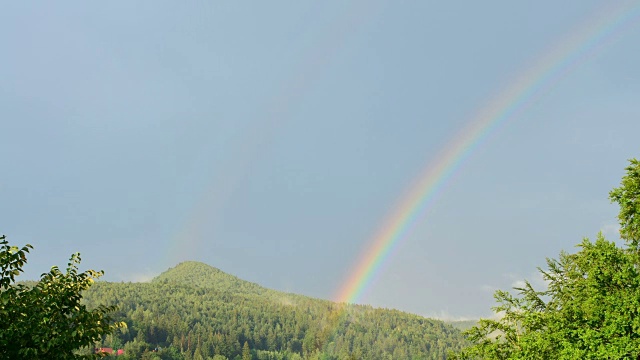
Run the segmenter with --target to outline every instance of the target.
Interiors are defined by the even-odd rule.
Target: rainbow
[[[339,303],[355,303],[361,300],[363,295],[371,285],[384,264],[391,256],[404,236],[421,217],[433,202],[434,198],[471,153],[498,127],[507,120],[511,119],[531,105],[552,88],[554,84],[576,67],[601,49],[618,34],[637,20],[640,10],[638,3],[623,3],[605,10],[599,9],[596,16],[580,26],[542,56],[509,86],[499,93],[486,107],[482,108],[471,119],[465,128],[453,137],[432,163],[428,163],[418,180],[392,210],[367,247],[334,298]]]

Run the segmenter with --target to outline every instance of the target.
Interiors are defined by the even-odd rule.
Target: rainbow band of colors
[[[372,284],[384,263],[388,260],[405,235],[433,202],[434,198],[473,150],[497,127],[508,119],[512,118],[533,103],[564,76],[601,49],[618,34],[630,26],[637,25],[640,18],[640,5],[636,2],[616,2],[615,6],[598,12],[597,16],[574,31],[563,41],[539,58],[529,70],[524,73],[502,92],[495,96],[493,101],[469,121],[468,126],[455,136],[436,158],[435,162],[429,163],[413,187],[394,209],[376,234],[335,297],[338,302],[354,303],[359,302],[366,291]]]

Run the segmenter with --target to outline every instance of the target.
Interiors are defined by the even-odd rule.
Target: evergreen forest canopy
[[[112,334],[107,335],[99,346],[125,350],[120,359],[154,358],[159,359],[409,359],[445,359],[449,350],[462,348],[464,341],[459,331],[442,322],[394,310],[376,309],[369,306],[342,304],[271,290],[246,281],[199,262],[184,262],[158,276],[149,283],[121,283],[99,282],[84,294],[88,307],[105,306],[117,306],[118,310],[113,315],[114,319],[128,324]]]

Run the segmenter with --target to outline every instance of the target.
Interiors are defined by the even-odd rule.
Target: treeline
[[[283,359],[445,359],[448,351],[461,349],[464,341],[459,331],[441,322],[394,310],[377,309],[367,306],[347,305],[269,290],[229,275],[202,263],[187,262],[167,271],[150,283],[97,283],[84,295],[88,306],[116,305],[118,310],[114,315],[115,320],[125,322],[128,326],[105,338],[100,347],[122,348],[126,351],[119,359]]]

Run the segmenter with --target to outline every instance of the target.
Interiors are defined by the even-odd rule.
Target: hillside
[[[458,349],[464,344],[459,331],[442,322],[395,310],[377,309],[368,306],[339,304],[328,301],[275,291],[238,278],[208,265],[196,262],[184,262],[161,274],[149,283],[120,283],[98,282],[85,295],[86,303],[90,306],[115,304],[119,309],[115,320],[127,322],[128,328],[116,336],[108,336],[101,346],[125,349],[125,356],[118,359],[138,359],[153,349],[160,349],[152,355],[162,359],[242,359],[243,354],[255,359],[444,359],[448,351]]]

